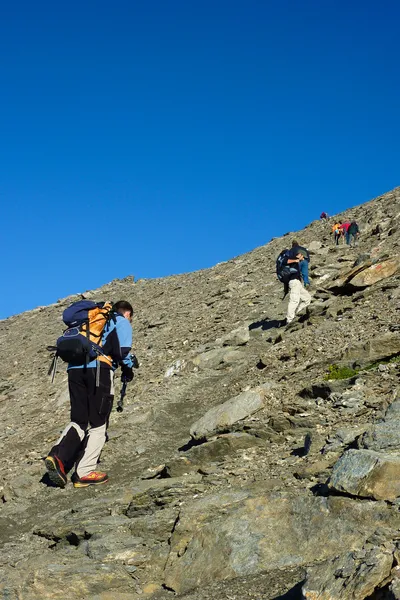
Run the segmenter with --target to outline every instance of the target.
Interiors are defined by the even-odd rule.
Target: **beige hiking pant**
[[[295,315],[305,308],[310,304],[312,298],[308,291],[304,287],[300,280],[296,279],[289,281],[289,300],[287,312],[287,324],[294,320]]]

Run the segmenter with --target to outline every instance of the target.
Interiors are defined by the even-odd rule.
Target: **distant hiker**
[[[339,244],[340,236],[341,238],[343,232],[342,227],[342,223],[341,221],[337,221],[332,227],[332,232],[334,235],[334,237],[335,245],[339,245]]]
[[[327,221],[329,217],[327,213],[323,211],[320,216],[320,219],[323,220]]]
[[[347,245],[349,245],[350,241],[350,236],[349,238],[348,230],[350,226],[350,222],[348,221],[347,221],[343,223],[342,226],[343,235],[345,239]]]
[[[300,245],[297,240],[292,240],[292,251],[294,251],[296,255],[300,253],[304,256],[304,259],[300,261],[299,265],[300,271],[304,285],[304,287],[309,287],[310,285],[308,270],[310,260],[310,256],[308,250]]]
[[[291,323],[296,315],[310,304],[312,298],[308,291],[303,286],[301,280],[301,276],[299,264],[304,259],[304,255],[293,248],[289,250],[287,249],[281,252],[276,261],[276,270],[278,278],[285,286],[285,295],[289,290],[289,300],[286,319],[286,324]]]
[[[355,247],[357,243],[357,239],[359,235],[359,227],[356,221],[352,221],[348,229],[349,245],[352,246],[352,245]]]
[[[63,488],[67,482],[67,472],[75,465],[75,470],[71,478],[75,488],[105,483],[108,479],[107,473],[96,470],[98,460],[106,439],[106,431],[114,397],[113,377],[115,369],[121,366],[122,373],[121,380],[125,382],[133,381],[133,367],[136,358],[130,354],[132,343],[132,328],[130,323],[133,313],[133,308],[129,302],[122,300],[113,305],[109,303],[96,304],[90,301],[79,301],[64,311],[63,317],[65,322],[72,325],[57,342],[57,353],[64,360],[70,360],[67,371],[71,409],[71,421],[67,426],[45,460],[46,469],[53,484]],[[82,324],[82,314],[87,317]],[[81,328],[73,326],[81,323]]]

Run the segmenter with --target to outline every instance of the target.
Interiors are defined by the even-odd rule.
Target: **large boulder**
[[[333,469],[329,484],[330,487],[338,491],[361,497],[372,498],[380,500],[393,500],[400,496],[400,457],[389,455],[368,450],[359,450],[351,449],[344,453],[335,465]]]
[[[78,589],[77,596],[73,593],[76,598],[94,598],[101,594],[111,593],[112,597],[124,599],[134,594],[135,588],[132,578],[122,565],[98,563],[87,557],[81,557],[77,560],[68,562],[68,564],[63,564],[57,561],[50,562],[35,570],[29,583],[30,596],[9,596],[6,587],[3,598],[11,597],[47,598],[59,599],[71,597],[70,591]],[[51,584],[51,593],[48,589]]]
[[[384,547],[373,547],[356,552],[351,552],[320,564],[308,570],[306,581],[302,589],[303,598],[311,600],[363,600],[371,595],[378,586],[390,575],[393,562],[393,549]]]
[[[362,366],[398,355],[400,352],[400,336],[396,333],[387,333],[365,341],[358,342],[351,345],[345,350],[342,356],[342,359],[347,362],[354,362],[361,366]]]
[[[360,264],[355,265],[348,272],[347,270],[343,272],[338,276],[330,287],[333,288],[342,287],[348,284],[352,278],[365,269],[372,265],[372,261],[367,261]]]
[[[374,284],[395,274],[399,268],[399,258],[394,258],[371,265],[358,274],[350,280],[351,285],[357,287],[366,287]]]
[[[347,271],[340,275],[332,284],[331,289],[338,288],[350,285],[355,288],[364,288],[374,284],[395,274],[400,266],[398,256],[390,259],[378,262],[372,264],[372,260],[365,260],[365,261],[355,265],[350,271]]]
[[[235,397],[230,399],[222,404],[216,406],[211,409],[201,418],[190,427],[190,435],[195,439],[202,439],[219,431],[225,430],[235,423],[253,414],[263,408],[265,400],[265,390],[261,387],[244,392]]]
[[[373,533],[378,526],[391,525],[397,526],[398,514],[392,513],[385,504],[369,501],[358,502],[344,497],[317,497],[305,492],[290,493],[284,492],[266,493],[259,486],[200,498],[190,506],[183,507],[171,538],[171,549],[165,570],[165,586],[177,592],[182,593],[218,580],[256,574],[277,569],[306,565],[336,556],[340,547],[350,550],[361,549],[367,537]]]
[[[367,449],[378,451],[382,450],[386,452],[396,452],[400,451],[400,399],[396,399],[389,407],[385,415],[384,419],[376,423],[363,435],[360,446]]]

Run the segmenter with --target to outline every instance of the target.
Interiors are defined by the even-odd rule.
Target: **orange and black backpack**
[[[73,366],[84,366],[94,360],[104,362],[111,366],[113,362],[111,356],[106,356],[102,350],[102,340],[104,329],[107,324],[110,320],[116,320],[116,314],[113,310],[113,305],[109,302],[96,303],[88,300],[81,300],[74,303],[64,310],[63,315],[63,320],[67,327],[63,334],[57,340],[55,347],[49,347],[49,350],[54,350],[55,354],[51,370],[54,378],[57,360],[59,358]]]

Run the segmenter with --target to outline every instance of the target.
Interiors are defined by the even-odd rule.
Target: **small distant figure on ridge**
[[[309,266],[310,258],[309,251],[305,247],[301,246],[297,240],[292,240],[292,249],[296,255],[300,253],[303,255],[304,259],[300,261],[299,266],[303,282],[306,288],[310,286],[309,275]]]
[[[70,415],[71,421],[66,427],[46,458],[45,464],[49,477],[54,486],[64,488],[67,483],[67,473],[75,466],[71,480],[75,488],[86,487],[105,483],[108,479],[107,473],[95,470],[106,439],[106,433],[114,397],[114,372],[120,365],[122,372],[121,380],[125,383],[133,380],[133,366],[139,366],[135,356],[131,355],[132,337],[131,321],[134,310],[129,302],[122,300],[113,305],[109,302],[96,303],[88,300],[80,300],[67,308],[63,314],[63,319],[68,328],[57,341],[56,352],[53,366],[55,374],[57,356],[68,363],[67,373],[71,408]]]
[[[329,218],[329,215],[324,211],[323,211],[320,216],[320,220],[325,220],[326,222]]]
[[[301,252],[297,252],[297,248],[283,250],[279,255],[276,262],[276,271],[278,279],[284,284],[285,293],[284,298],[289,291],[289,300],[286,319],[286,324],[291,323],[296,315],[310,304],[312,297],[302,284],[302,280],[300,268],[300,263],[305,260],[304,256]]]

